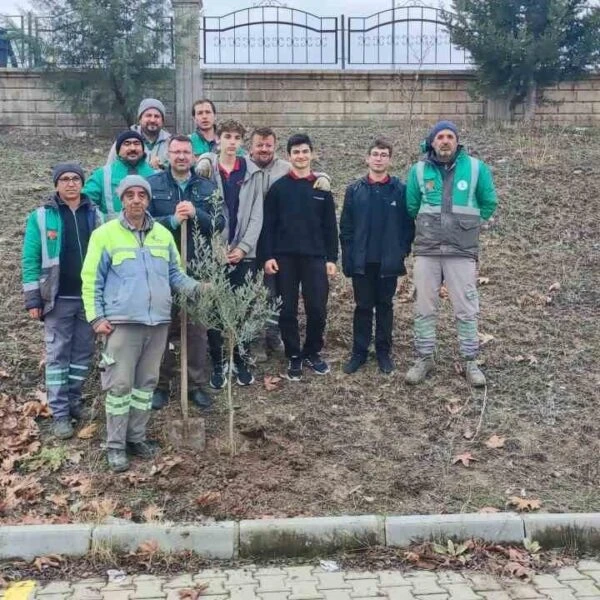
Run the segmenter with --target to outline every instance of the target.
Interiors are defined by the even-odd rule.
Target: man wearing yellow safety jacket
[[[103,225],[92,233],[82,271],[82,290],[86,316],[96,333],[107,337],[100,366],[102,385],[106,392],[107,456],[109,467],[117,473],[129,468],[127,453],[151,459],[158,447],[146,439],[146,426],[150,416],[151,400],[158,378],[161,359],[166,343],[171,316],[172,290],[189,296],[199,291],[201,285],[182,271],[178,251],[171,233],[147,213],[151,191],[150,186],[144,178],[134,175],[125,178],[117,189],[123,208],[118,218]]]
[[[476,361],[479,348],[477,328],[479,305],[476,277],[476,264],[478,256],[480,222],[490,218],[496,209],[497,199],[491,172],[484,162],[468,155],[464,148],[458,144],[458,129],[451,121],[440,121],[431,130],[425,144],[426,157],[411,167],[407,182],[407,210],[416,221],[414,280],[416,295],[414,331],[417,360],[407,373],[405,378],[408,384],[420,384],[434,367],[433,355],[436,341],[436,325],[440,286],[445,282],[452,303],[457,324],[460,353],[465,361],[465,375],[471,386],[482,387],[487,382]]]

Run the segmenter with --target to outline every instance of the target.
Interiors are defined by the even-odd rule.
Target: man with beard
[[[181,249],[180,226],[183,220],[188,220],[187,256],[191,262],[197,257],[193,236],[195,230],[208,238],[213,234],[213,222],[218,232],[223,229],[225,222],[222,213],[216,214],[216,207],[209,199],[215,187],[208,180],[200,178],[192,168],[193,160],[192,142],[187,136],[177,135],[170,138],[168,146],[170,169],[154,174],[147,179],[151,189],[151,199],[148,211],[152,217],[172,232],[179,250]],[[190,402],[203,409],[209,408],[211,404],[209,396],[204,392],[203,387],[206,382],[207,348],[207,340],[206,327],[187,321],[189,397]],[[169,337],[161,365],[159,380],[152,401],[152,407],[156,410],[162,409],[168,402],[170,384],[175,375],[176,362],[171,343],[179,334],[180,329],[179,310],[173,305]]]
[[[465,362],[465,375],[468,382],[475,387],[485,387],[486,380],[476,361],[479,348],[477,325],[479,303],[476,279],[480,222],[489,219],[495,211],[497,200],[493,179],[489,168],[484,162],[469,155],[459,141],[457,126],[449,121],[440,121],[431,129],[425,144],[426,157],[411,167],[407,182],[407,206],[409,214],[416,219],[416,233],[414,245],[415,262],[413,275],[416,292],[414,332],[417,360],[404,377],[408,384],[420,384],[434,368],[433,354],[436,342],[436,326],[440,286],[445,282],[456,318],[460,353]]]
[[[171,134],[164,129],[165,109],[164,104],[159,100],[152,98],[145,98],[140,102],[137,113],[138,117],[138,125],[133,125],[130,130],[138,132],[141,135],[148,164],[154,169],[160,169],[168,166],[168,150],[167,145]],[[109,153],[107,160],[107,164],[113,161],[118,153],[114,144]]]
[[[156,171],[148,164],[144,150],[144,139],[139,132],[127,129],[118,135],[115,144],[117,156],[115,160],[95,170],[85,184],[82,192],[97,205],[108,220],[115,218],[121,210],[121,202],[116,192],[117,188],[122,180],[129,175],[139,175],[143,177],[147,177]]]

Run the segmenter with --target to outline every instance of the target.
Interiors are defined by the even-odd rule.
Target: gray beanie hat
[[[126,190],[132,187],[141,187],[147,192],[149,200],[151,197],[151,187],[146,179],[138,175],[128,175],[122,180],[116,190],[117,194],[120,200],[124,194]]]
[[[160,100],[152,98],[145,98],[140,102],[137,113],[138,119],[141,117],[144,112],[150,109],[155,109],[159,111],[162,115],[164,120],[166,111],[164,104]]]
[[[53,184],[54,183],[55,187],[58,179],[65,173],[69,172],[77,174],[81,179],[83,183],[85,180],[84,172],[80,164],[70,162],[57,163],[52,169]]]

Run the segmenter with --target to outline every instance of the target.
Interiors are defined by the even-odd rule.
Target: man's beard
[[[161,128],[160,126],[152,126],[155,128],[152,130],[150,130],[146,127],[141,127],[142,134],[147,137],[154,137],[158,136],[159,132],[160,132]]]

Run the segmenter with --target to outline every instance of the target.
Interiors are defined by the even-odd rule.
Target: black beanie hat
[[[127,130],[122,132],[117,136],[116,141],[116,153],[118,154],[123,143],[125,141],[129,139],[138,139],[144,146],[144,139],[140,133],[134,130]]]
[[[53,182],[56,187],[58,179],[65,173],[70,172],[79,175],[83,183],[85,180],[84,172],[80,164],[69,162],[65,162],[63,163],[59,163],[53,167],[52,172]]]

